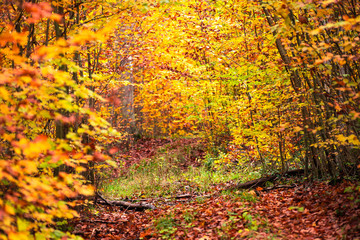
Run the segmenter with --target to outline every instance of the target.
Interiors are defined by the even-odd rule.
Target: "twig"
[[[118,206],[126,209],[133,210],[142,211],[148,209],[156,209],[156,207],[150,204],[143,203],[137,204],[127,202],[123,201],[99,201],[99,204],[109,204],[113,206]]]
[[[100,219],[99,220],[93,219],[95,220],[86,219],[82,219],[78,222],[82,222],[97,223],[112,224],[116,224],[120,222],[110,221]]]
[[[181,194],[183,195],[178,195],[172,198],[178,199],[187,198],[189,198],[196,197],[192,194]]]
[[[98,229],[96,228],[94,228],[90,237],[90,239],[93,239],[93,236],[95,238],[97,234]]]
[[[276,186],[269,188],[262,189],[262,191],[270,191],[275,189],[286,188],[294,188],[297,186],[295,185],[278,185],[280,186]]]
[[[96,191],[96,195],[107,204],[111,206],[113,205],[110,203],[103,197],[97,192]]]

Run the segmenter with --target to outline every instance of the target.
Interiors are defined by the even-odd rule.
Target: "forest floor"
[[[155,206],[154,210],[138,211],[100,204],[94,204],[82,212],[80,217],[70,222],[73,233],[81,236],[85,239],[247,239],[360,239],[360,182],[345,180],[335,184],[328,181],[302,181],[296,178],[284,179],[281,183],[292,188],[260,188],[253,190],[226,190],[240,182],[245,182],[259,177],[259,173],[252,169],[237,167],[216,170],[209,169],[200,143],[196,140],[185,139],[180,141],[160,140],[139,141],[134,145],[120,151],[116,158],[124,162],[122,168],[113,171],[104,178],[99,190],[104,197],[111,200],[120,199],[129,202],[146,203]]]

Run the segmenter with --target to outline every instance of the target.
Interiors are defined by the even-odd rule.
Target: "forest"
[[[0,0],[0,240],[83,239],[360,239],[360,2],[356,0],[42,0]]]

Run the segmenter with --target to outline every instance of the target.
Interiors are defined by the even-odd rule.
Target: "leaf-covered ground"
[[[121,209],[117,207],[106,207],[98,205],[92,210],[82,214],[81,218],[73,220],[74,233],[81,235],[86,239],[221,239],[359,239],[360,235],[360,194],[358,185],[348,182],[344,182],[335,186],[323,182],[304,184],[291,189],[280,189],[264,192],[234,192],[229,195],[216,195],[209,198],[198,198],[185,201],[180,199],[157,205],[158,209],[139,212]]]
[[[237,181],[231,181],[212,184],[208,191],[200,191],[198,186],[194,186],[192,182],[185,179],[174,183],[179,184],[178,191],[163,196],[159,195],[154,196],[150,193],[132,194],[122,201],[149,203],[156,206],[156,210],[137,211],[124,209],[119,207],[95,204],[81,213],[81,217],[73,220],[71,224],[74,233],[81,236],[85,239],[360,239],[360,182],[344,181],[334,184],[328,181],[318,182],[302,182],[297,179],[284,180],[293,182],[290,188],[246,190],[225,190],[235,185]],[[198,158],[203,156],[203,151],[197,140],[191,139],[182,139],[181,141],[159,140],[140,141],[121,150],[117,157],[125,160],[126,164],[122,171],[129,171],[130,166],[141,166],[141,161],[155,156],[162,157],[166,155],[171,164],[179,164],[180,169],[184,171],[191,166],[198,167],[199,163]],[[125,173],[117,172],[119,176]],[[172,161],[175,158],[181,161]]]

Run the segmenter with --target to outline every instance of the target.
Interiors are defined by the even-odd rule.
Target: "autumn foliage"
[[[304,3],[297,1],[176,1],[169,6],[164,6],[160,14],[158,9],[147,17],[147,22],[154,22],[146,33],[147,39],[141,46],[144,50],[142,63],[147,62],[148,66],[142,68],[140,84],[142,88],[136,98],[141,107],[143,130],[152,135],[196,135],[207,139],[210,152],[216,155],[220,152],[228,153],[230,159],[244,159],[244,163],[251,161],[262,166],[263,170],[279,169],[284,172],[290,167],[304,167],[307,173],[315,177],[330,175],[335,178],[338,174],[352,175],[358,173],[359,155],[359,134],[358,41],[358,5],[343,1],[311,1]]]
[[[64,1],[57,5],[46,2],[36,3],[26,2],[2,3],[0,45],[1,65],[0,90],[1,94],[0,107],[1,134],[0,187],[0,239],[35,239],[60,238],[66,234],[54,229],[58,222],[78,215],[74,209],[76,202],[70,201],[76,199],[78,195],[92,195],[93,187],[87,184],[89,161],[98,160],[91,154],[101,150],[97,147],[91,147],[86,140],[91,137],[97,139],[106,136],[114,140],[119,136],[98,114],[89,108],[89,100],[105,101],[91,90],[89,83],[90,79],[89,74],[79,73],[83,70],[74,56],[80,55],[85,46],[104,41],[111,27],[106,28],[102,27],[97,31],[89,26],[79,26],[75,30],[70,28],[69,23],[74,20],[74,12],[79,5]],[[93,1],[92,8],[87,10],[95,15],[98,7]]]
[[[254,1],[242,0],[226,1],[186,0],[174,1],[101,1],[56,0],[50,1],[1,1],[0,9],[0,239],[33,239],[60,238],[70,234],[54,230],[59,222],[76,216],[76,199],[92,194],[97,174],[103,165],[115,165],[105,153],[117,152],[110,146],[124,139],[131,141],[137,137],[199,137],[206,143],[208,155],[221,156],[224,161],[257,166],[267,173],[274,171],[284,172],[291,168],[304,168],[306,177],[317,178],[324,177],[351,176],[359,174],[360,86],[359,50],[360,6],[357,1],[334,0],[318,1]]]

